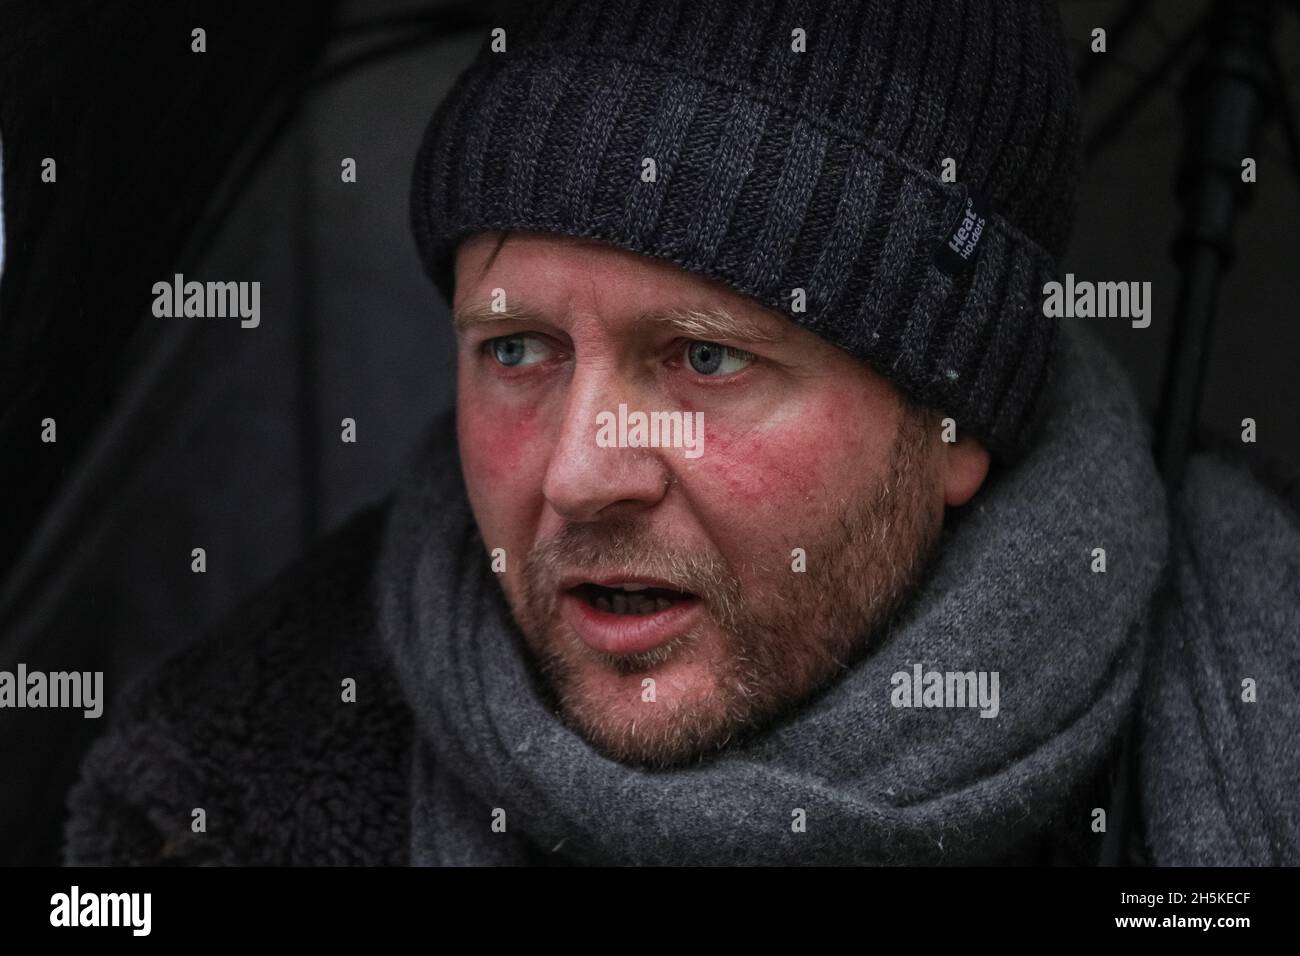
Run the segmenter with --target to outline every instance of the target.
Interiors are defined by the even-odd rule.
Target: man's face
[[[569,723],[597,748],[622,761],[665,766],[700,756],[764,722],[822,685],[847,666],[915,586],[937,539],[946,505],[965,503],[984,477],[988,456],[971,441],[945,446],[935,417],[907,413],[894,386],[821,338],[736,292],[669,264],[596,243],[526,233],[513,235],[497,250],[499,234],[485,232],[463,243],[456,260],[459,446],[470,502],[487,550],[505,549],[506,570],[498,576],[515,619]],[[635,431],[636,413],[677,413],[678,430]]]

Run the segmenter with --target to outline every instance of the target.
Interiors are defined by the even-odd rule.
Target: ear
[[[966,435],[959,436],[957,442],[940,442],[943,452],[940,466],[945,505],[951,507],[963,506],[970,501],[982,485],[990,468],[990,454],[976,439]]]

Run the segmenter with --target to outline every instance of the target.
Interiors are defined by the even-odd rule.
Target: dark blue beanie
[[[715,278],[785,315],[878,370],[914,399],[943,411],[1002,458],[1013,457],[1032,439],[1035,407],[1052,365],[1057,327],[1041,310],[1041,286],[1052,277],[1072,224],[1079,159],[1077,101],[1057,11],[1045,0],[836,0],[802,3],[767,0],[560,0],[535,6],[521,25],[504,24],[504,51],[494,52],[492,35],[433,115],[416,160],[412,194],[413,227],[423,262],[440,291],[451,301],[455,246],[482,230],[532,230],[600,240]],[[955,182],[944,181],[945,158],[955,161]]]

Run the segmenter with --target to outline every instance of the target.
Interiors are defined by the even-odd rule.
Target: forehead
[[[743,324],[766,331],[768,337],[783,337],[795,327],[788,318],[717,281],[692,272],[667,261],[634,253],[602,242],[538,233],[510,233],[503,243],[501,232],[478,233],[462,243],[457,250],[454,311],[459,317],[481,312],[488,302],[499,312],[504,307],[522,307],[554,314],[575,310],[611,315],[686,309],[701,312],[724,312]]]

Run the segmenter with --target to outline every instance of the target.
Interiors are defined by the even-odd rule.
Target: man
[[[354,520],[223,629],[132,688],[70,797],[68,862],[677,863],[1295,863],[1298,859],[1294,667],[1300,610],[1300,534],[1293,514],[1244,470],[1201,456],[1169,513],[1139,409],[1117,368],[1080,329],[1060,335],[1038,299],[1069,234],[1077,160],[1077,112],[1058,22],[1039,3],[559,3],[492,37],[434,116],[416,164],[411,202],[418,249],[454,312],[458,349],[456,417],[435,422],[394,496]]]

